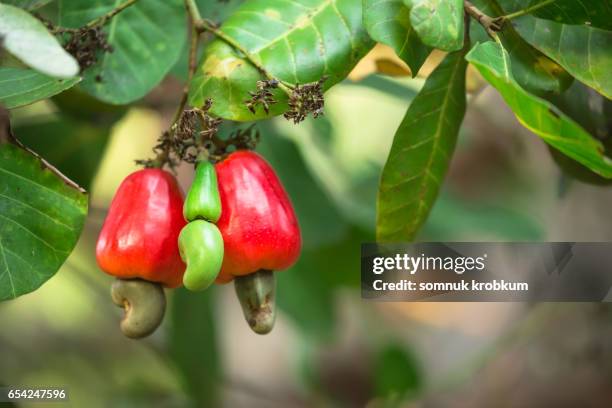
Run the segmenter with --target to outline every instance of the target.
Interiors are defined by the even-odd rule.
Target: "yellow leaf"
[[[358,81],[372,74],[379,73],[391,76],[411,76],[411,71],[407,64],[397,56],[394,50],[390,47],[379,43],[367,54],[360,61],[354,68],[348,76],[348,80]]]

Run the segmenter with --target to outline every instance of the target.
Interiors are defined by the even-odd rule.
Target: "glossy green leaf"
[[[214,310],[215,291],[209,290],[194,295],[184,288],[180,288],[175,291],[170,301],[170,307],[169,355],[177,368],[180,380],[195,406],[206,407],[218,406],[218,401],[222,376],[221,371],[221,352],[218,342],[215,317],[224,318],[221,310]]]
[[[223,21],[237,8],[246,0],[226,0],[222,1],[216,0],[195,0],[202,17],[212,21],[217,24]],[[169,73],[175,77],[185,82],[187,81],[189,68],[189,45],[187,41],[181,50],[181,54]],[[202,55],[205,48],[214,38],[205,35],[200,38],[198,53],[198,59]]]
[[[220,29],[226,36],[237,43],[251,55],[253,59],[277,79],[293,84],[314,82],[327,75],[324,85],[326,89],[343,79],[366,52],[372,47],[373,43],[366,33],[362,23],[362,1],[350,0],[296,0],[279,2],[270,0],[250,0],[243,3],[223,24]],[[231,46],[219,39],[209,45],[199,68],[193,80],[190,91],[190,104],[200,107],[208,97],[213,98],[212,113],[224,118],[241,121],[253,120],[267,116],[260,107],[254,115],[244,106],[250,91],[255,91],[257,81],[264,77],[247,59]],[[270,115],[277,115],[287,110],[287,95],[278,89],[276,96],[278,103],[272,105]]]
[[[575,81],[573,85],[565,92],[559,95],[551,95],[546,98],[557,107],[586,130],[592,135],[603,142],[608,149],[612,150],[612,126],[610,114],[612,111],[612,100],[606,98],[599,93],[579,81]]]
[[[536,17],[555,21],[559,23],[577,25],[585,25],[608,30],[612,30],[612,2],[605,0],[588,1],[584,0],[502,0],[504,7],[508,6],[507,12],[514,12],[522,10],[534,10],[530,12]]]
[[[117,15],[106,25],[105,30],[108,34],[108,42],[113,46],[113,52],[100,53],[98,63],[84,71],[84,79],[81,85],[88,93],[106,102],[114,104],[125,104],[141,98],[160,82],[170,70],[179,57],[186,38],[186,18],[183,3],[179,0],[148,0],[137,2]],[[68,27],[80,27],[109,11],[119,3],[114,0],[60,0],[59,24]]]
[[[572,78],[561,66],[544,55],[527,42],[513,28],[509,28],[499,35],[502,42],[510,54],[512,65],[512,72],[517,81],[527,90],[533,93],[540,95],[548,93],[562,93],[572,82]]]
[[[607,156],[612,156],[612,126],[610,126],[610,113],[612,109],[612,101],[577,80],[567,91],[560,95],[551,95],[547,99],[592,135],[603,143]],[[612,183],[612,179],[606,179],[594,173],[584,166],[551,148],[552,157],[565,174],[573,178],[587,183],[599,185],[608,185]]]
[[[77,61],[63,49],[56,39],[47,29],[43,23],[26,11],[16,7],[0,3],[0,37],[2,41],[2,47],[19,59],[25,64],[44,74],[59,78],[70,78],[76,76],[79,72],[79,67]]]
[[[246,0],[225,0],[221,1],[217,0],[195,0],[202,17],[209,19],[215,22],[222,22],[236,9]]]
[[[532,46],[518,33],[512,24],[507,24],[499,35],[503,45],[510,55],[513,76],[518,83],[529,92],[542,96],[551,93],[560,93],[572,84],[572,78],[565,69]],[[492,16],[504,15],[506,11],[506,3],[503,9],[496,0],[474,0],[473,3],[485,13]],[[474,41],[486,42],[490,39],[480,25],[471,24],[471,36]]]
[[[443,61],[430,75],[422,89],[412,102],[396,133],[388,158],[382,173],[377,202],[377,241],[401,241],[412,240],[428,216],[443,181],[454,150],[458,133],[465,111],[465,78],[466,64],[463,51],[447,55]]]
[[[612,160],[603,155],[603,146],[575,122],[553,105],[547,101],[531,94],[520,87],[512,77],[509,57],[507,53],[498,43],[488,42],[475,46],[466,57],[479,71],[487,81],[497,89],[515,114],[521,124],[539,136],[551,146],[586,166],[603,177],[612,178]]]
[[[4,0],[3,3],[12,5],[23,9],[30,10],[35,10],[44,6],[51,2],[53,0]]]
[[[55,95],[73,86],[79,82],[80,78],[61,79],[53,78],[30,69],[0,67],[0,104],[9,109],[26,105]]]
[[[364,24],[370,36],[376,41],[387,45],[393,48],[397,54],[410,68],[413,77],[415,76],[430,52],[430,48],[423,44],[416,32],[412,27],[410,21],[410,10],[403,4],[402,0],[364,0]]]
[[[558,63],[577,79],[593,88],[608,98],[612,99],[612,54],[609,47],[612,42],[612,32],[582,25],[566,25],[547,20],[540,19],[529,16],[524,16],[514,21],[515,28],[526,40],[543,53]]]
[[[0,300],[11,299],[35,290],[55,274],[73,249],[80,235],[87,212],[87,195],[71,186],[66,184],[54,173],[42,165],[41,161],[30,153],[12,144],[0,144]]]
[[[463,0],[403,0],[406,5],[410,8],[410,20],[413,28],[418,34],[420,38],[426,45],[446,51],[453,51],[458,50],[463,46],[464,34],[464,25]]]

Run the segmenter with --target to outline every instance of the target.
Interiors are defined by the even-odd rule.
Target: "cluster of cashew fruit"
[[[185,200],[175,177],[162,169],[143,169],[132,174],[123,181],[116,193],[99,237],[96,250],[97,261],[102,270],[117,278],[111,289],[112,300],[126,311],[120,328],[126,336],[133,338],[145,337],[155,331],[163,319],[166,304],[164,288],[175,288],[183,284],[188,290],[199,291],[208,288],[213,282],[224,284],[233,281],[247,322],[256,333],[265,334],[272,329],[275,318],[275,280],[273,272],[289,268],[299,257],[301,246],[300,230],[292,205],[275,172],[263,158],[251,151],[239,150],[229,155],[214,166],[206,160],[197,162],[195,177]]]

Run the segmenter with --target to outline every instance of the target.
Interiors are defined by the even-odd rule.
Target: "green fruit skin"
[[[193,291],[198,291],[203,290],[210,286],[215,280],[219,273],[222,264],[224,252],[224,245],[222,236],[216,225],[204,220],[194,220],[186,225],[181,231],[178,239],[178,243],[181,257],[187,266],[183,278],[183,283],[186,288]]]
[[[183,215],[187,221],[192,221],[198,219],[204,219],[214,223],[219,220],[221,213],[221,204],[216,173],[214,166],[209,161],[199,161],[196,167],[195,177],[185,200],[183,210]]]

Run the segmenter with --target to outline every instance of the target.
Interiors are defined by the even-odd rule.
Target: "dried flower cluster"
[[[291,120],[295,124],[299,123],[305,119],[310,113],[315,118],[323,114],[324,102],[323,85],[328,76],[323,76],[321,79],[315,82],[301,85],[300,84],[296,84],[291,93],[288,104],[289,108],[284,114],[284,116],[287,120]]]
[[[113,52],[113,48],[108,42],[107,35],[103,30],[102,26],[97,26],[93,27],[84,27],[77,29],[56,28],[55,32],[66,34],[68,38],[64,46],[67,52],[74,56],[80,66],[82,71],[97,63],[100,52]]]
[[[271,105],[277,102],[274,98],[272,90],[278,88],[279,81],[275,79],[268,80],[263,80],[257,81],[256,86],[256,92],[248,92],[251,98],[245,102],[248,109],[254,114],[255,114],[257,106],[262,106],[266,114],[268,114],[270,109],[270,105]]]
[[[255,149],[260,137],[259,131],[252,125],[244,129],[237,129],[225,140],[217,136],[222,119],[216,118],[210,115],[209,111],[212,105],[212,100],[208,99],[203,107],[183,111],[177,122],[170,130],[163,132],[153,150],[155,158],[135,161],[138,164],[147,167],[161,167],[167,164],[172,170],[181,162],[195,163],[205,157],[212,162],[222,160],[227,154],[239,149]]]
[[[148,167],[153,167],[167,165],[172,169],[182,161],[190,163],[195,163],[202,152],[206,147],[208,141],[215,139],[222,120],[211,116],[209,112],[212,105],[212,100],[208,99],[203,107],[183,111],[176,123],[170,130],[163,132],[153,150],[156,155],[155,159],[137,160],[136,163]]]

